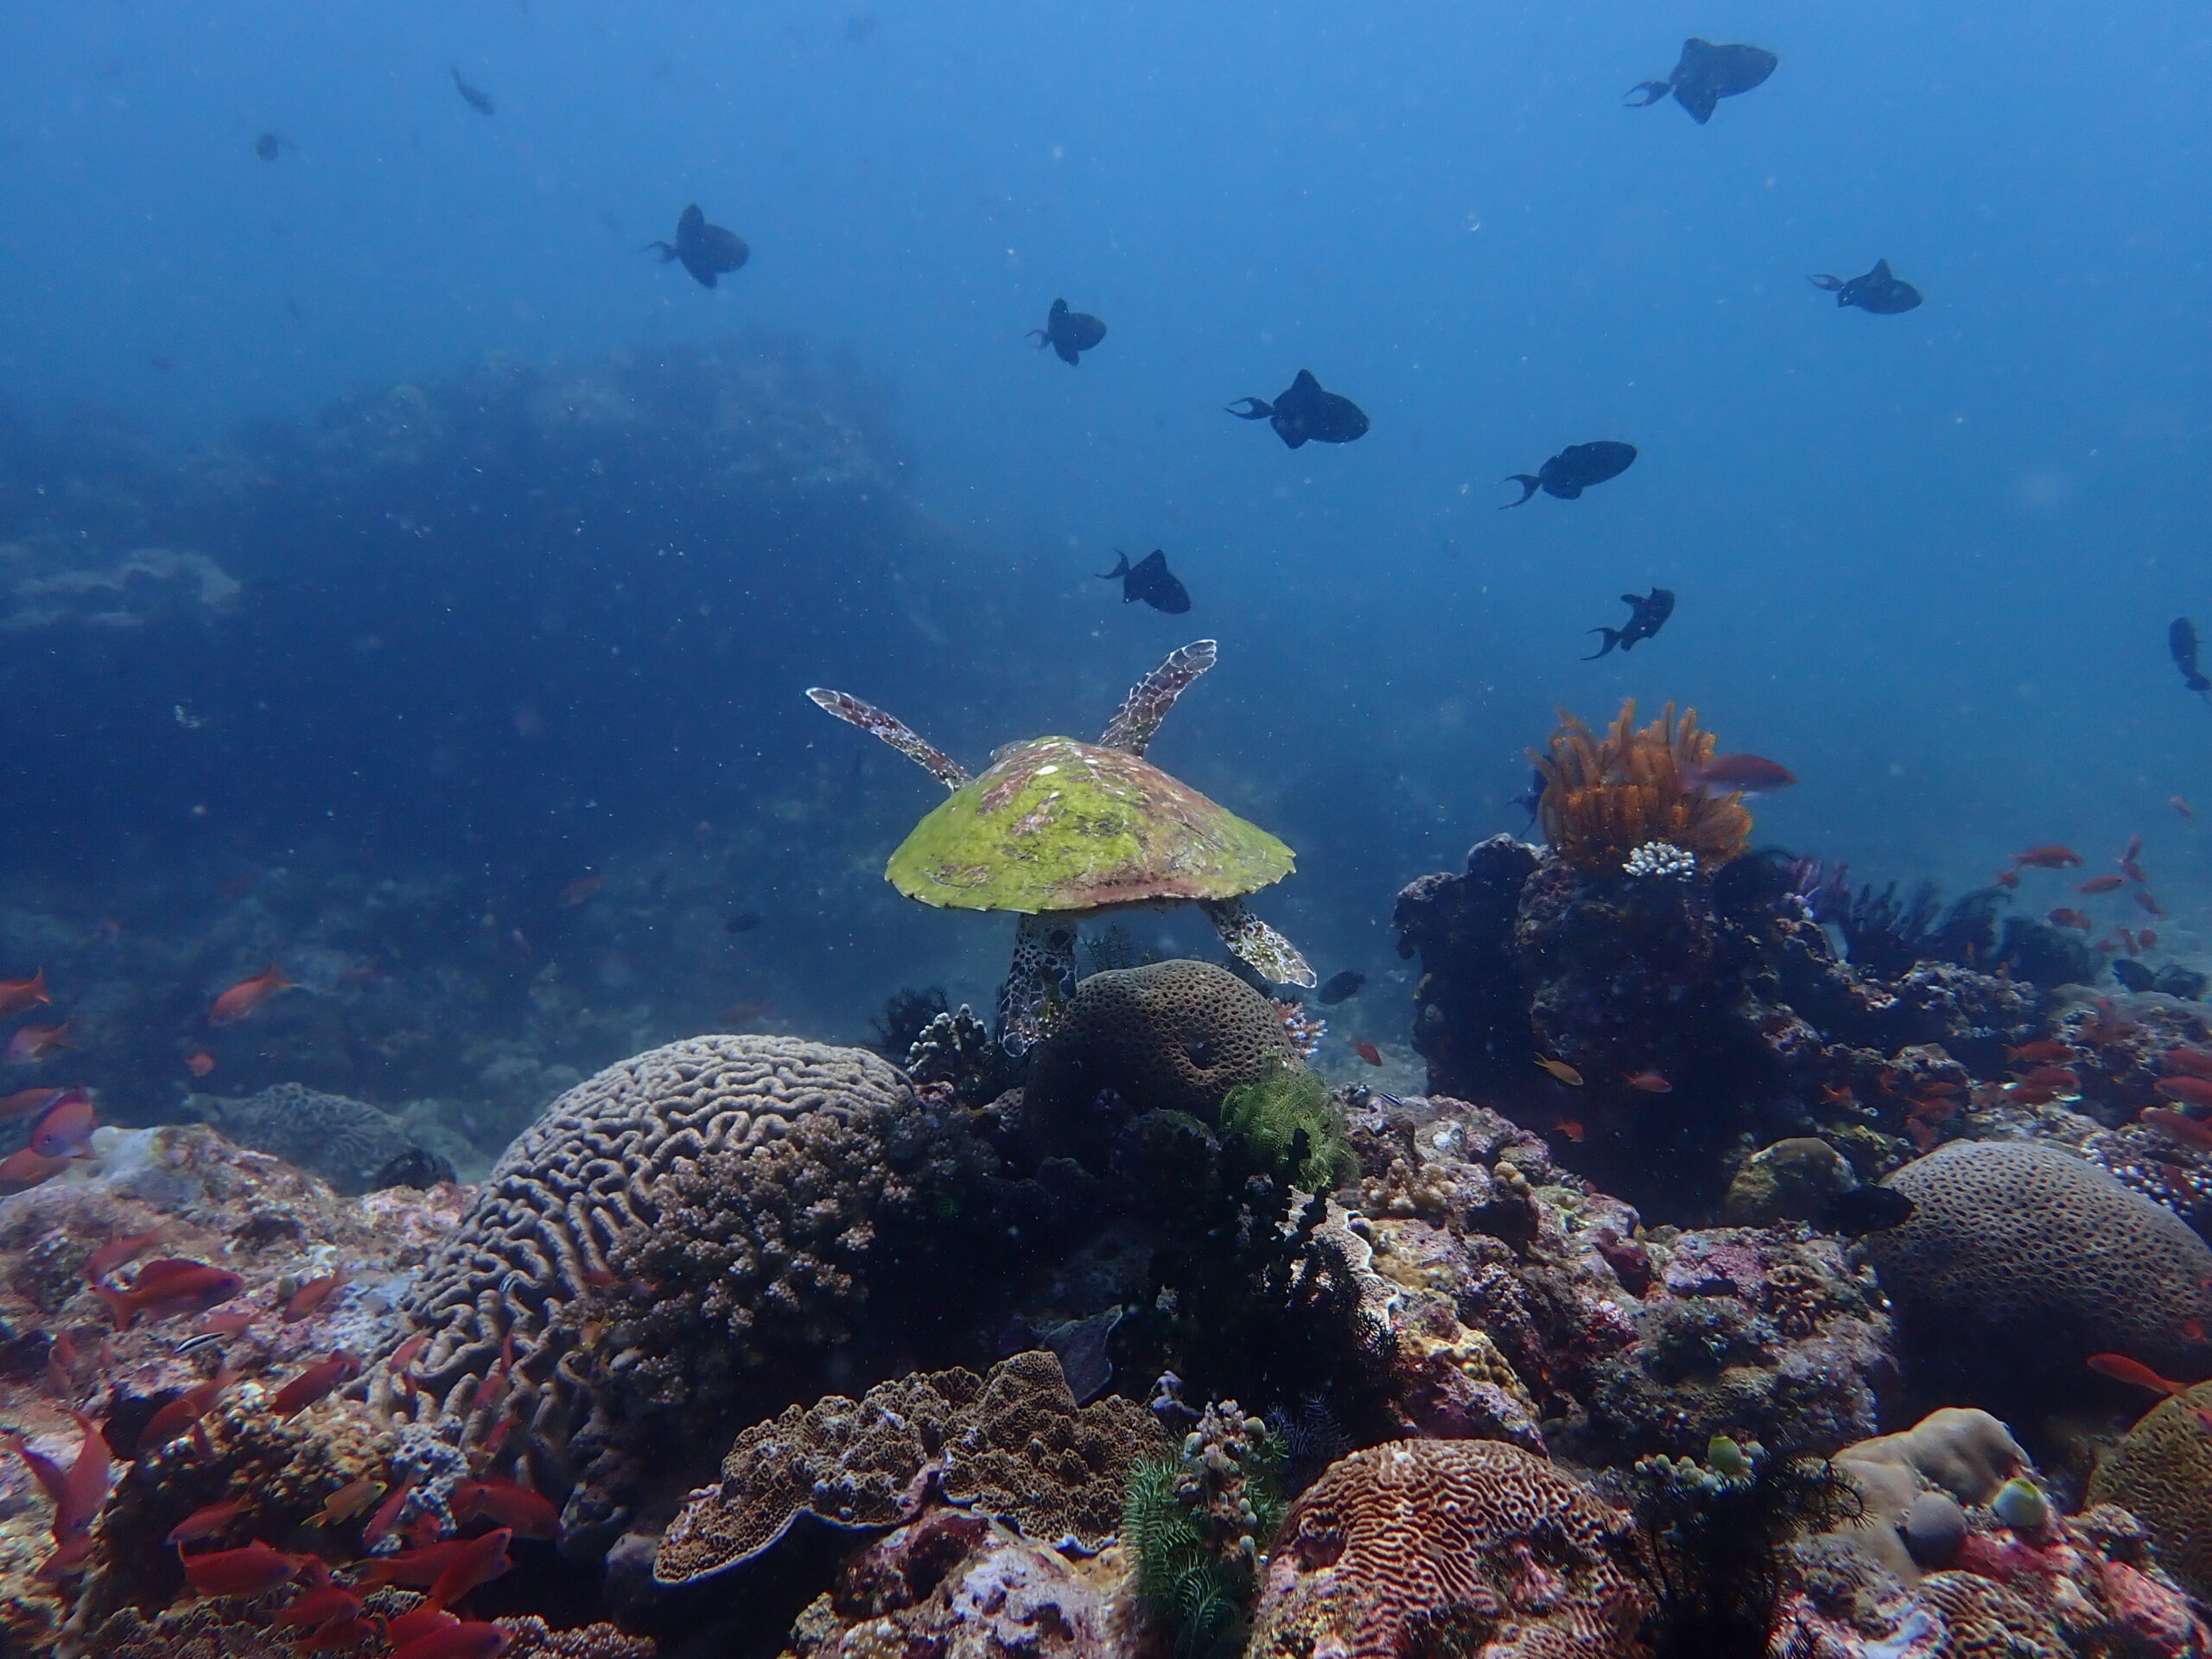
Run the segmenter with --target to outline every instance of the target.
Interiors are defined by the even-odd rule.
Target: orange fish
[[[326,1397],[336,1388],[359,1373],[361,1363],[355,1355],[341,1348],[300,1372],[282,1388],[270,1402],[270,1408],[281,1418],[289,1418]]]
[[[1576,1087],[1583,1086],[1585,1081],[1581,1073],[1573,1066],[1561,1060],[1538,1053],[1535,1058],[1535,1063],[1558,1081],[1567,1085]]]
[[[156,1321],[194,1313],[203,1313],[237,1295],[245,1284],[239,1274],[189,1259],[163,1258],[144,1265],[127,1289],[93,1286],[94,1293],[107,1303],[120,1329],[130,1330],[142,1313]]]
[[[340,1621],[358,1619],[364,1605],[359,1598],[340,1586],[327,1586],[308,1592],[290,1603],[275,1616],[270,1623],[280,1627],[311,1629]]]
[[[2075,891],[2084,894],[2100,894],[2115,891],[2125,884],[2126,877],[2117,874],[2098,876],[2076,885]]]
[[[2023,852],[2012,855],[2014,865],[2019,868],[2056,869],[2076,868],[2083,862],[2081,855],[2063,845],[2047,843],[2032,847]]]
[[[1674,1085],[1660,1072],[1651,1067],[1635,1073],[1624,1075],[1624,1081],[1627,1085],[1645,1092],[1656,1094],[1671,1092]]]
[[[41,1115],[69,1090],[59,1087],[44,1087],[22,1090],[0,1098],[0,1121]]]
[[[2186,820],[2193,821],[2196,817],[2193,809],[2186,799],[2178,795],[2170,798],[2170,804]]]
[[[2026,1084],[2048,1086],[2063,1089],[2077,1089],[2080,1082],[2078,1075],[2066,1067],[2055,1065],[2042,1065],[2021,1075],[2020,1081]]]
[[[296,986],[284,978],[273,961],[261,974],[243,979],[221,994],[215,1001],[207,1017],[210,1025],[223,1026],[244,1020],[270,997]]]
[[[1823,1084],[1820,1086],[1822,1097],[1827,1103],[1839,1106],[1855,1103],[1855,1096],[1851,1088]]]
[[[33,1128],[29,1145],[44,1157],[72,1158],[90,1155],[89,1140],[98,1125],[97,1113],[88,1090],[79,1089],[68,1090],[48,1109]]]
[[[250,1499],[239,1497],[210,1504],[193,1512],[178,1523],[164,1538],[163,1542],[173,1546],[204,1540],[219,1533],[248,1507]]]
[[[485,1516],[510,1529],[518,1536],[550,1540],[558,1534],[558,1513],[550,1502],[536,1491],[513,1480],[495,1476],[457,1482],[452,1491],[448,1506],[455,1522],[463,1523]]]
[[[410,1588],[428,1589],[435,1584],[443,1573],[474,1545],[480,1544],[481,1540],[445,1540],[406,1548],[393,1554],[372,1556],[364,1562],[355,1583],[359,1585],[390,1584]]]
[[[29,1190],[60,1174],[71,1166],[71,1159],[43,1156],[29,1147],[24,1147],[0,1161],[0,1194],[9,1194]]]
[[[397,1519],[407,1496],[419,1478],[419,1471],[410,1471],[391,1489],[370,1520],[362,1535],[362,1548],[371,1547],[389,1532]]]
[[[590,874],[569,883],[562,889],[558,896],[558,904],[564,908],[572,908],[585,903],[605,886],[606,877],[602,874]]]
[[[2008,868],[2000,872],[1993,878],[1996,885],[2007,890],[2017,890],[2019,886],[2019,878],[2017,868]]]
[[[2165,913],[2153,895],[2146,889],[2140,889],[2134,893],[2133,897],[2136,903],[2148,913],[2155,917],[2163,917]]]
[[[201,1332],[232,1338],[244,1334],[263,1314],[264,1309],[250,1306],[246,1308],[225,1312],[211,1312],[203,1315],[200,1322]]]
[[[2212,1052],[2183,1044],[2167,1051],[2161,1057],[2165,1070],[2171,1073],[2183,1073],[2212,1079]]]
[[[435,1605],[448,1607],[476,1587],[510,1571],[512,1563],[505,1552],[514,1534],[511,1529],[501,1528],[466,1541],[428,1591],[427,1599]]]
[[[292,1580],[302,1568],[301,1558],[284,1554],[257,1540],[244,1548],[181,1556],[185,1573],[194,1589],[201,1595],[221,1597],[255,1597]]]
[[[42,966],[29,979],[0,980],[0,1017],[10,1015],[35,1004],[51,1004],[51,997]]]
[[[427,1604],[419,1605],[407,1612],[385,1622],[385,1633],[386,1640],[395,1647],[402,1646],[430,1633],[456,1626],[462,1622],[456,1614]]]
[[[1797,781],[1794,774],[1780,764],[1750,753],[1714,755],[1710,760],[1686,768],[1682,779],[1693,791],[1758,793],[1793,786]]]
[[[310,1317],[343,1283],[342,1273],[334,1272],[302,1284],[286,1302],[283,1316],[287,1322]]]
[[[2119,1354],[2101,1353],[2089,1357],[2087,1363],[2090,1369],[2109,1377],[2167,1395],[2177,1395],[2185,1392],[2188,1385],[2167,1379],[2141,1363]]]
[[[339,1524],[349,1519],[378,1496],[384,1489],[380,1482],[372,1478],[362,1477],[346,1484],[334,1492],[317,1513],[310,1518],[310,1524],[323,1525]]]
[[[74,1020],[72,1017],[54,1027],[41,1027],[26,1025],[18,1028],[10,1039],[3,1056],[7,1061],[22,1064],[37,1063],[55,1049],[76,1047],[67,1034]]]
[[[204,1078],[216,1068],[216,1062],[213,1056],[203,1050],[195,1052],[186,1058],[184,1064],[195,1078]]]
[[[96,1249],[86,1262],[85,1274],[87,1281],[96,1282],[142,1254],[158,1239],[161,1230],[157,1228],[142,1233],[115,1237]]]
[[[2185,1074],[2162,1078],[2153,1086],[2155,1091],[2169,1099],[2201,1107],[2212,1107],[2212,1080]]]
[[[394,1649],[390,1659],[490,1659],[505,1650],[512,1641],[512,1633],[498,1624],[473,1621],[432,1631]]]
[[[188,1431],[210,1410],[234,1378],[226,1366],[212,1377],[164,1403],[143,1426],[131,1451],[134,1459],[165,1445]]]
[[[1382,1058],[1378,1049],[1370,1042],[1354,1039],[1348,1045],[1358,1057],[1370,1065],[1377,1066],[1382,1065]]]
[[[2141,931],[2138,936],[2138,941],[2141,950],[2146,951],[2156,949],[2158,942],[2158,934],[2152,930],[2145,929]]]
[[[2139,1115],[2139,1122],[2171,1141],[2202,1151],[2212,1151],[2212,1128],[2177,1110],[2147,1108]]]
[[[1939,1138],[1937,1129],[1923,1117],[1909,1117],[1904,1128],[1919,1151],[1925,1153],[1933,1147]]]
[[[2086,932],[2093,930],[2094,924],[2093,918],[2078,909],[2058,907],[2049,912],[2048,919],[2053,926],[2081,930]]]
[[[1580,1144],[1585,1141],[1586,1133],[1584,1126],[1580,1121],[1570,1118],[1561,1118],[1555,1126],[1556,1131],[1571,1142]]]
[[[72,1408],[69,1414],[78,1425],[82,1439],[67,1474],[64,1488],[56,1505],[52,1529],[57,1541],[65,1542],[88,1529],[108,1497],[111,1461],[107,1442],[99,1426],[83,1411]]]

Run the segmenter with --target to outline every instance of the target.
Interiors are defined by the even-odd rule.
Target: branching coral
[[[1686,711],[1678,721],[1671,702],[1656,721],[1640,729],[1634,726],[1636,702],[1629,700],[1602,740],[1577,717],[1565,711],[1546,754],[1529,753],[1545,783],[1538,809],[1546,837],[1558,855],[1574,868],[1591,873],[1618,874],[1637,849],[1660,841],[1694,855],[1708,872],[1745,852],[1753,822],[1737,793],[1709,798],[1698,780],[1698,770],[1713,758],[1715,739],[1697,728],[1695,710]]]

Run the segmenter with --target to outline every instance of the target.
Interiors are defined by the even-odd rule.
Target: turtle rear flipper
[[[971,780],[969,772],[894,716],[849,694],[819,687],[808,689],[807,696],[826,712],[874,735],[925,768],[950,790],[957,790]]]
[[[1023,914],[1017,928],[1014,956],[999,1003],[1000,1044],[1008,1055],[1017,1059],[1046,1034],[1046,1012],[1053,1001],[1072,995],[1077,978],[1076,949],[1077,929],[1072,923]]]
[[[1229,950],[1271,981],[1310,988],[1318,982],[1314,970],[1292,943],[1249,910],[1240,899],[1200,901],[1200,905]]]
[[[1172,652],[1130,690],[1097,741],[1101,747],[1118,748],[1141,757],[1181,692],[1216,664],[1217,649],[1215,640],[1202,639]]]

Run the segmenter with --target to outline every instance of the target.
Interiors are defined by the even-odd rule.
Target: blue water
[[[2067,841],[2100,868],[2140,831],[2170,944],[2192,952],[2212,862],[2169,797],[2211,798],[2212,710],[2183,691],[2163,648],[2171,615],[2211,617],[2203,115],[2212,23],[2190,6],[1439,6],[531,4],[16,8],[0,35],[0,185],[11,257],[0,269],[0,542],[200,550],[245,585],[227,614],[126,630],[66,620],[0,636],[6,902],[180,938],[215,925],[217,884],[245,873],[287,899],[194,968],[215,988],[380,880],[446,907],[400,966],[432,1004],[513,926],[606,995],[640,998],[644,1037],[677,1036],[740,1000],[813,1035],[853,1038],[899,982],[988,998],[1009,930],[906,906],[876,872],[936,785],[800,698],[821,682],[884,702],[972,765],[1007,739],[1100,725],[1126,685],[1175,644],[1217,637],[1223,662],[1177,711],[1153,757],[1298,848],[1299,874],[1259,902],[1320,967],[1389,972],[1391,894],[1502,828],[1558,705],[1602,722],[1624,696],[1694,704],[1724,745],[1781,759],[1802,781],[1758,806],[1760,837],[1887,878],[1975,885],[2031,842]],[[789,397],[858,434],[877,480],[748,513],[702,482],[698,401],[649,397],[575,447],[515,442],[516,410],[471,402],[470,373],[699,387],[663,363],[706,346],[782,373]],[[1779,71],[1699,128],[1675,105],[1621,106],[1694,33],[1773,48]],[[308,442],[336,403],[390,409],[395,385],[483,425],[397,471]],[[1364,440],[1293,451],[1220,410],[1306,367],[1371,415]],[[1635,467],[1582,499],[1500,513],[1503,476],[1600,436],[1638,444]],[[713,293],[638,251],[695,200],[753,251]],[[1197,598],[1187,618],[1128,607],[1092,573],[1160,545]],[[1903,317],[1840,311],[1806,273],[1857,274],[1884,256],[1929,299]],[[1629,589],[1679,593],[1667,631],[1630,657],[1576,661]],[[1025,341],[1056,295],[1108,321],[1107,340],[1072,372]],[[1359,1011],[1379,1039],[1402,1032],[1402,979]],[[455,95],[449,67],[493,94],[489,118]],[[609,889],[570,908],[553,895],[593,871]],[[261,1057],[275,1076],[315,1070],[307,1052]]]

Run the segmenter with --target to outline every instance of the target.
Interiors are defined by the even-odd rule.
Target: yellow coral
[[[1592,873],[1617,873],[1635,848],[1659,841],[1691,852],[1708,872],[1746,851],[1753,822],[1738,793],[1709,798],[1695,781],[1697,769],[1712,760],[1716,745],[1712,734],[1699,730],[1694,709],[1676,720],[1675,704],[1667,703],[1659,720],[1639,730],[1635,726],[1636,703],[1630,699],[1601,740],[1578,717],[1564,710],[1547,754],[1529,753],[1545,782],[1538,810],[1550,847],[1567,863]]]

